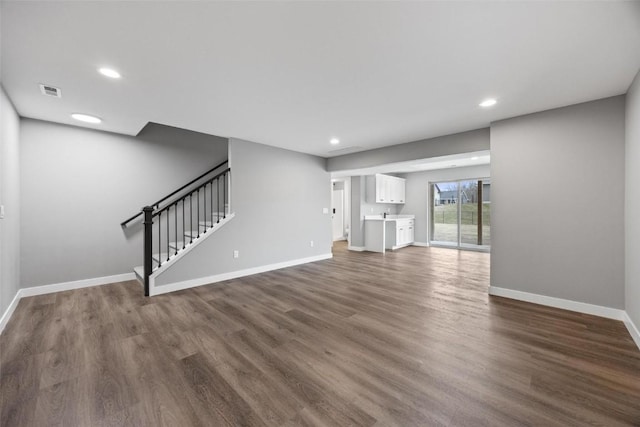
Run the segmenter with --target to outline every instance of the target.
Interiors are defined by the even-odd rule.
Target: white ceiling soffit
[[[486,165],[490,164],[490,151],[480,151],[474,152],[466,153],[423,159],[392,163],[364,168],[331,172],[331,178],[338,178],[350,176],[362,176],[371,175],[379,173],[409,173],[433,170],[474,166]]]
[[[149,121],[216,135],[240,138],[326,157],[342,154],[340,145],[352,152],[486,127],[490,121],[625,93],[640,65],[640,2],[617,1],[593,2],[536,1],[526,2],[148,2],[49,2],[5,1],[1,2],[2,83],[21,116],[73,124],[70,114],[78,111],[104,119],[98,129],[134,135]],[[39,83],[61,88],[62,98],[45,97],[40,93]],[[108,80],[95,70],[108,65],[123,74],[120,80]],[[499,100],[493,108],[482,109],[477,104],[489,96]],[[328,144],[334,137],[341,141],[338,147]]]

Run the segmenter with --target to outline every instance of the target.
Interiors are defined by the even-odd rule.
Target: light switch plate
[[[4,219],[5,213],[5,209],[4,205],[0,205],[0,219]]]
[[[329,208],[323,208],[323,214],[328,214],[329,212]]]

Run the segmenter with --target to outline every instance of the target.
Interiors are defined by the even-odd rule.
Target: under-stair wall
[[[229,139],[229,166],[231,170],[231,212],[235,217],[212,236],[201,243],[186,256],[176,261],[154,279],[154,294],[209,283],[218,280],[300,263],[331,257],[331,221],[329,213],[331,192],[330,178],[326,170],[325,159],[237,139]],[[238,251],[239,257],[234,259],[234,251]]]
[[[119,226],[122,221],[140,210],[144,204],[157,200],[228,157],[228,139],[150,123],[137,137],[133,137],[21,118],[22,240],[22,288],[123,275],[133,276],[133,268],[142,264],[143,231],[140,217],[124,229]]]

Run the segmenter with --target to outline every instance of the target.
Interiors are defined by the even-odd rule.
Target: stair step
[[[136,279],[141,282],[144,283],[144,267],[142,266],[136,266],[138,267],[134,267],[134,272],[136,276]]]
[[[204,228],[199,231],[199,232],[196,230],[186,231],[184,234],[186,241],[187,239],[187,245],[191,240],[196,239],[199,235],[201,236],[207,233],[204,233],[205,229]]]
[[[170,249],[177,250],[182,250],[184,246],[186,246],[184,241],[180,240],[182,241],[172,242],[170,242],[169,245]]]
[[[165,263],[169,257],[169,255],[165,252],[158,254],[157,253],[152,255],[152,257],[153,261],[157,264],[160,259],[162,263]],[[173,255],[173,253],[169,254],[172,255]]]

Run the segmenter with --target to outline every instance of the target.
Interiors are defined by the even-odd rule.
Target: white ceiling
[[[2,83],[21,116],[72,124],[71,112],[99,115],[105,121],[96,128],[134,135],[149,121],[222,136],[236,137],[327,157],[337,148],[367,149],[484,127],[494,120],[624,93],[640,66],[640,2],[505,2],[50,2],[2,1]],[[39,82],[62,88],[62,99],[48,98],[39,93]],[[104,79],[95,69],[106,65],[118,69],[124,77],[117,81]],[[496,97],[499,103],[489,110],[477,106],[486,97]],[[332,136],[342,140],[338,147],[328,145]]]

